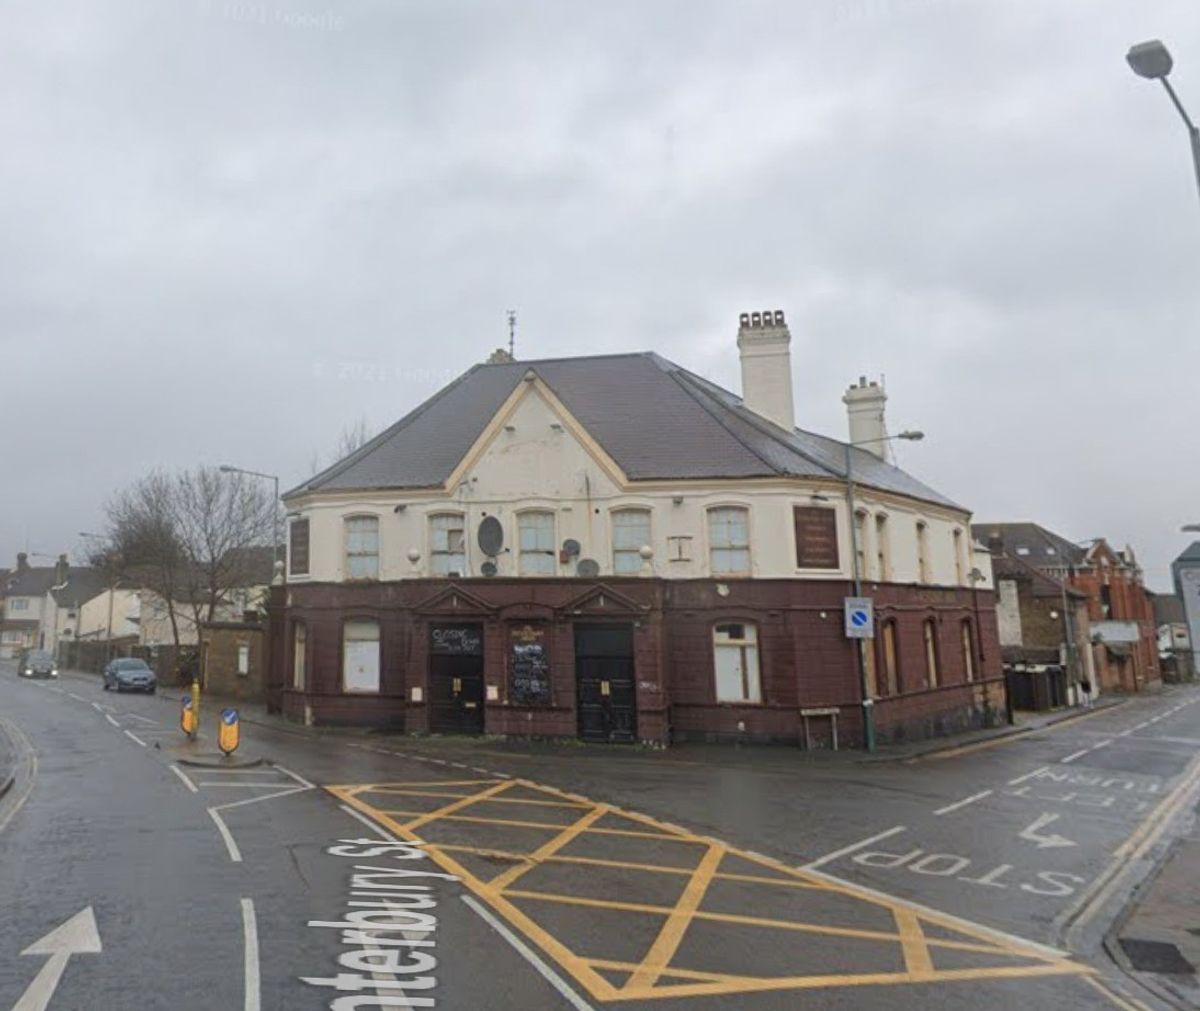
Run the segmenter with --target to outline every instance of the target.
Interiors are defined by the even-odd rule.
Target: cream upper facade
[[[855,572],[843,444],[783,428],[773,419],[756,417],[739,400],[653,356],[613,356],[643,360],[620,371],[610,358],[479,366],[481,370],[507,369],[509,375],[467,439],[441,398],[455,395],[454,385],[336,468],[286,495],[290,516],[288,582],[498,576],[618,576],[672,578],[786,578],[850,580]],[[990,555],[971,542],[969,513],[880,459],[877,445],[853,450],[859,569],[863,582],[990,588]],[[655,417],[628,418],[643,407],[636,394],[610,408],[626,416],[610,420],[585,383],[592,367],[613,390],[645,381],[649,400],[672,399],[683,386],[691,399]],[[418,487],[387,487],[392,472],[404,485],[423,478],[424,457],[435,455],[427,440],[407,434],[423,424],[432,440],[443,427],[448,443],[441,480]],[[498,520],[504,543],[490,556],[479,544],[480,526]],[[650,367],[676,381],[660,387],[642,375]],[[763,372],[760,354],[745,377],[751,383]],[[739,455],[724,443],[731,435],[750,452]],[[774,406],[784,399],[772,388],[764,399]],[[352,487],[368,481],[383,487]],[[697,401],[704,411],[689,416]]]

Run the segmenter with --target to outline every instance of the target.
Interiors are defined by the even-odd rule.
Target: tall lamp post
[[[1160,81],[1184,123],[1188,131],[1198,189],[1200,189],[1200,128],[1192,121],[1168,79],[1173,66],[1173,60],[1165,45],[1159,40],[1150,40],[1131,47],[1126,56],[1126,60],[1137,75],[1147,79]]]
[[[856,597],[862,597],[862,577],[859,555],[852,449],[895,440],[920,441],[925,437],[922,431],[906,430],[896,435],[861,441],[845,443],[845,462],[854,590]],[[857,652],[864,740],[867,751],[873,753],[876,749],[873,708],[874,703],[869,691],[865,654],[867,640],[859,638]]]
[[[275,475],[237,467],[230,465],[220,465],[218,469],[223,473],[237,473],[273,481],[272,523],[273,549],[273,556],[276,563],[281,561],[279,554],[280,544],[279,489],[279,477]]]

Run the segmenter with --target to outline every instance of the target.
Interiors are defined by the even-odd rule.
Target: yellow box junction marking
[[[823,988],[939,983],[1091,973],[1091,969],[1045,949],[1011,940],[980,927],[818,876],[656,820],[522,779],[483,779],[329,786],[326,790],[402,839],[423,842],[427,854],[536,945],[597,1000],[605,1002]],[[896,946],[903,961],[903,970],[779,975],[709,971],[702,965],[673,965],[690,929],[697,923],[776,930],[785,935],[777,950],[788,952],[787,934],[817,935]],[[895,930],[722,912],[703,908],[712,884],[725,881],[761,885],[799,898],[819,891],[890,912]],[[537,908],[563,906],[662,916],[661,928],[638,962],[592,956],[574,949],[537,921]],[[687,880],[674,903],[627,901],[517,887],[523,877],[542,866],[574,866],[665,875]],[[643,839],[689,847],[699,855],[694,867],[563,853],[570,844],[586,837]],[[488,828],[527,830],[531,837],[553,833],[523,849],[487,847]],[[999,965],[938,968],[938,957],[952,951],[998,958]],[[471,872],[456,855],[480,857],[511,864],[487,879]],[[481,845],[433,840],[419,830],[454,826],[458,837],[477,830]],[[721,870],[729,857],[768,869],[763,875]],[[551,809],[561,809],[565,822],[544,821]],[[600,972],[627,977],[618,985]],[[521,819],[521,806],[529,806],[531,818]],[[500,807],[506,817],[491,816]]]

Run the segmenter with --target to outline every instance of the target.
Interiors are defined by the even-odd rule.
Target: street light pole
[[[925,435],[918,431],[905,431],[896,435],[844,444],[847,494],[851,540],[852,570],[855,597],[862,597],[862,575],[859,560],[859,552],[852,449],[868,445],[900,439],[908,441],[920,441]],[[868,639],[858,639],[857,658],[864,739],[865,748],[870,754],[876,750],[876,746],[873,705],[867,678],[866,653]]]
[[[218,470],[223,473],[237,473],[273,481],[272,523],[273,551],[273,559],[277,564],[280,560],[280,527],[279,504],[279,476],[237,467],[230,465],[219,465]]]
[[[1131,47],[1126,56],[1126,60],[1137,75],[1146,79],[1159,80],[1186,127],[1188,132],[1198,190],[1200,193],[1200,128],[1192,120],[1168,79],[1173,66],[1173,60],[1165,45],[1160,40],[1150,40]]]

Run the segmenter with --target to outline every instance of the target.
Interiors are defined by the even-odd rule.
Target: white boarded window
[[[928,533],[927,524],[923,521],[917,521],[916,526],[916,533],[918,564],[918,582],[923,584],[930,582],[928,551]]]
[[[466,570],[464,519],[461,514],[437,514],[430,517],[431,565],[433,574],[444,576],[454,573],[461,575],[465,574]]]
[[[748,510],[741,507],[719,507],[708,511],[711,573],[716,574],[750,574],[750,549],[748,523]]]
[[[876,577],[881,581],[890,581],[891,577],[890,558],[890,547],[888,539],[887,515],[877,514],[875,518]]]
[[[306,677],[306,660],[307,640],[306,625],[302,623],[296,623],[293,627],[293,688],[297,690],[304,690]]]
[[[374,516],[356,516],[345,519],[346,549],[346,567],[347,577],[353,579],[377,579],[379,574],[379,519]]]
[[[554,522],[554,513],[536,511],[520,513],[518,519],[519,559],[519,570],[522,575],[553,575],[556,571]]]
[[[650,544],[651,532],[651,518],[649,510],[639,509],[623,509],[612,513],[613,541],[613,570],[615,574],[636,575],[641,572],[643,561],[640,551],[642,547]]]
[[[728,622],[714,626],[714,661],[716,697],[719,702],[761,703],[761,690],[756,626],[750,623]]]
[[[343,648],[343,688],[344,692],[377,693],[380,689],[380,637],[379,622],[371,620],[348,620],[344,625]]]

